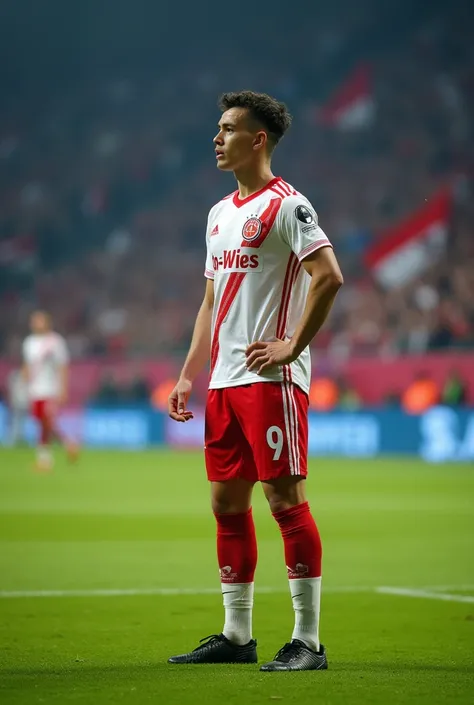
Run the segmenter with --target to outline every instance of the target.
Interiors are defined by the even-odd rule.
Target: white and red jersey
[[[215,389],[265,381],[292,381],[308,393],[310,384],[311,364],[309,348],[305,349],[294,363],[259,375],[246,369],[245,351],[252,342],[291,338],[304,310],[310,279],[301,264],[305,257],[322,247],[331,246],[329,240],[318,224],[317,216],[308,200],[278,176],[258,192],[244,199],[239,198],[238,192],[231,194],[215,205],[209,213],[206,238],[207,250],[205,277],[214,280],[215,299],[212,326],[210,389]]]
[[[32,401],[54,399],[61,393],[61,368],[68,363],[69,357],[66,343],[63,337],[53,331],[43,334],[32,334],[25,339],[23,345],[23,359],[28,371],[28,388],[29,396]]]

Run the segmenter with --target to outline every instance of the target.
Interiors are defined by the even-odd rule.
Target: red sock
[[[257,561],[257,547],[255,529],[253,520],[252,509],[245,513],[233,514],[215,513],[217,524],[217,547],[218,561],[222,583],[249,583],[253,582]]]
[[[308,502],[274,513],[273,516],[279,525],[284,544],[285,559],[289,578],[315,578],[321,576],[322,548],[319,532],[310,511]]]

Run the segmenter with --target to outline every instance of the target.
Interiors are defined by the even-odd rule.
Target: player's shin
[[[225,622],[223,630],[224,636],[232,642],[239,645],[247,644],[252,638],[252,618],[254,587],[254,576],[257,560],[257,548],[255,530],[251,508],[248,512],[235,514],[216,513],[217,529],[217,549],[225,616]]]
[[[51,439],[50,426],[47,417],[45,416],[39,419],[40,433],[36,454],[36,469],[43,472],[48,471],[52,468],[52,456],[50,446]]]
[[[37,470],[42,471],[48,471],[52,469],[53,460],[51,451],[50,446],[44,443],[39,443],[36,454],[36,466]]]
[[[276,513],[274,516],[279,525],[284,543],[285,556],[289,580],[290,589],[295,615],[295,624],[291,639],[297,639],[303,642],[313,650],[318,651],[320,647],[319,636],[319,620],[320,614],[322,549],[320,535],[307,502]]]

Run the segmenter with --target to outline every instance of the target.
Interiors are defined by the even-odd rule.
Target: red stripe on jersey
[[[284,198],[291,195],[297,195],[297,191],[288,183],[281,180],[273,185],[270,190]]]
[[[285,191],[281,187],[280,183],[278,183],[273,186],[269,189],[281,197],[285,197]]]
[[[287,297],[289,283],[292,275],[292,271],[296,257],[292,251],[288,260],[287,267],[285,274],[282,292],[280,307],[277,324],[276,333],[276,337],[280,338],[283,316],[284,318],[285,305]]]
[[[262,224],[261,232],[255,240],[249,242],[244,239],[242,242],[241,247],[257,248],[261,246],[268,235],[273,226],[279,210],[281,206],[281,198],[275,198],[270,201],[271,202],[267,208],[259,218]]]
[[[326,236],[325,236],[312,243],[306,247],[300,252],[298,256],[300,261],[320,248],[328,246],[332,248],[331,244]]]
[[[289,196],[290,195],[297,195],[297,191],[291,185],[284,181],[281,181],[280,184],[283,187],[287,190]]]
[[[275,184],[281,180],[281,177],[276,177],[266,184],[263,188],[256,192],[243,199],[239,198],[239,193],[237,190],[233,195],[233,203],[238,209],[260,195],[268,189],[271,189]]]
[[[286,331],[289,308],[291,297],[292,289],[297,276],[298,276],[301,266],[295,254],[291,253],[289,260],[285,277],[281,303],[278,319],[276,335],[277,339],[283,339]]]
[[[211,347],[211,376],[216,365],[219,349],[219,335],[222,324],[227,316],[245,277],[245,273],[234,272],[230,274],[222,296],[217,315]]]

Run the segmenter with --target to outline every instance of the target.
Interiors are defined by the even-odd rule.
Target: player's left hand
[[[246,365],[248,370],[260,374],[273,367],[288,364],[296,360],[296,356],[290,341],[275,340],[270,342],[256,341],[249,346],[246,351]]]

